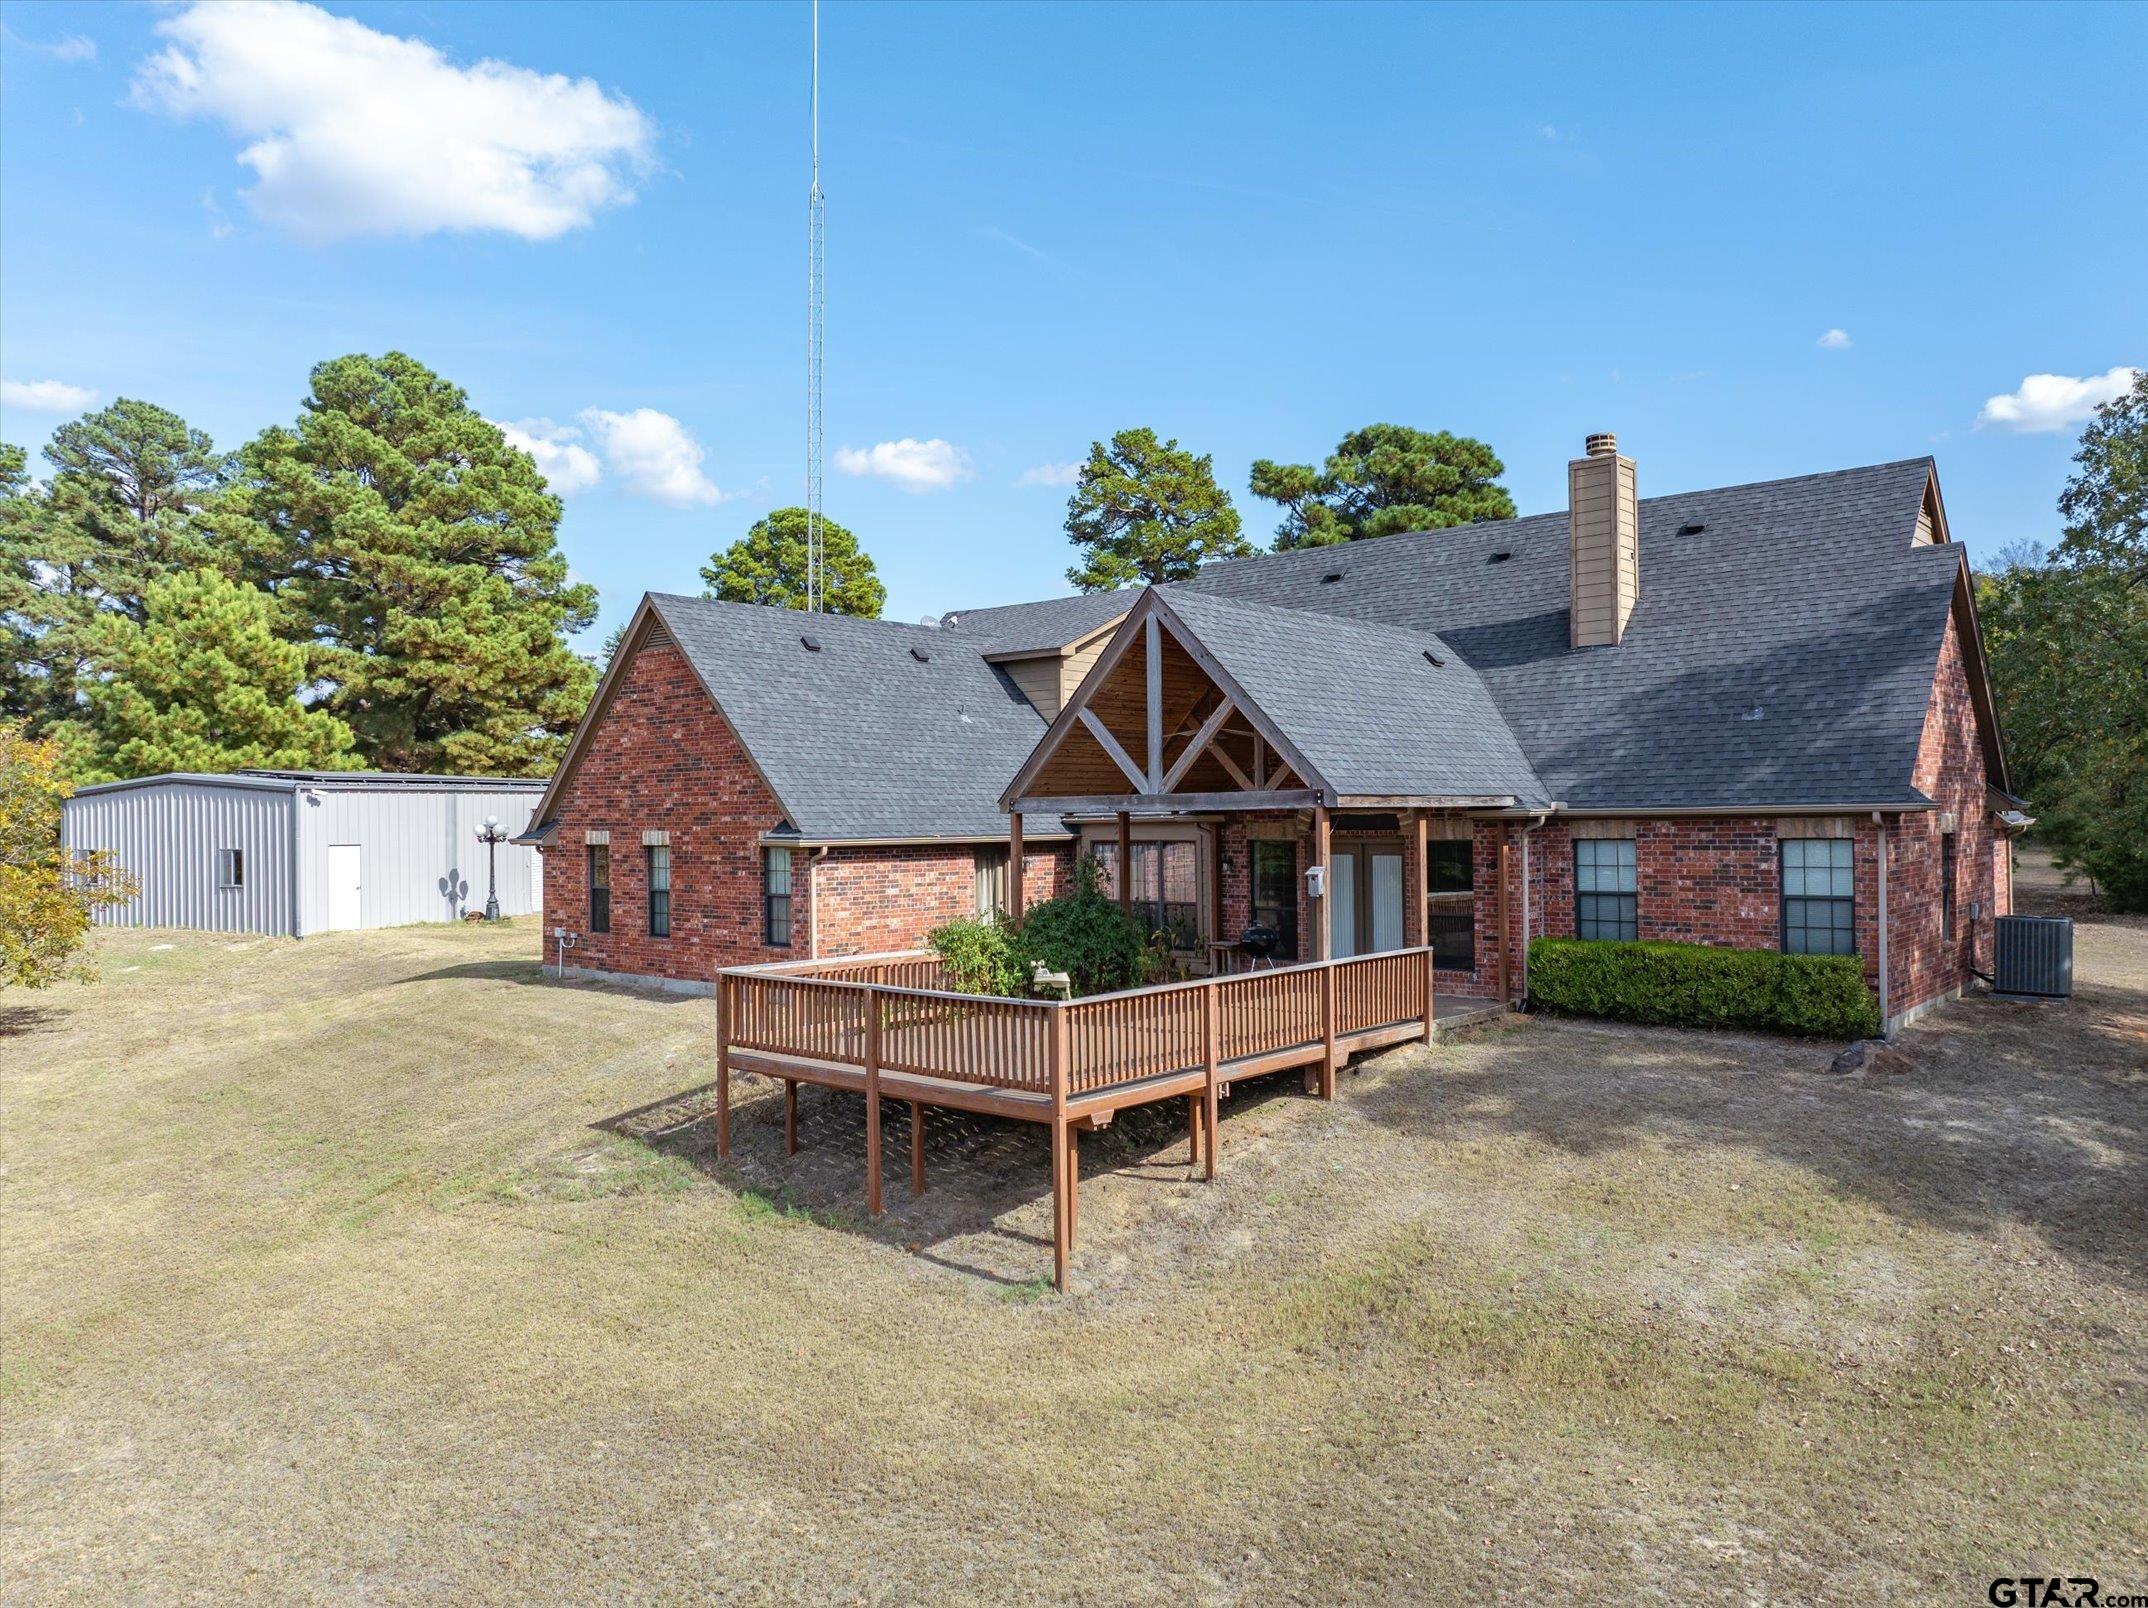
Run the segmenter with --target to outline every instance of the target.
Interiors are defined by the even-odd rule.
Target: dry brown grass
[[[539,981],[530,930],[413,929],[284,943],[153,933],[108,938],[103,983],[0,1005],[5,1184],[0,1200],[0,1413],[6,1421],[0,1579],[17,1599],[551,1597],[1291,1599],[1633,1589],[1705,1596],[1980,1598],[1993,1573],[2085,1573],[2148,1590],[2148,926],[2106,922],[2081,930],[2082,998],[2065,1010],[1968,1003],[1913,1031],[1880,1071],[1839,1080],[1813,1045],[1546,1023],[1373,1063],[1325,1107],[1284,1088],[1244,1091],[1226,1112],[1222,1179],[1189,1182],[1178,1124],[1159,1114],[1088,1142],[1075,1294],[1042,1294],[1043,1149],[1025,1132],[937,1123],[933,1192],[865,1225],[854,1104],[808,1095],[807,1152],[785,1163],[762,1091],[729,1170],[713,1162],[693,1089],[707,1081],[708,1004]],[[890,1119],[891,1178],[905,1170],[901,1122]]]

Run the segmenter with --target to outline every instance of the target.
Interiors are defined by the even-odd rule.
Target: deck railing
[[[1322,1046],[1331,1059],[1339,1041],[1432,1018],[1430,951],[1420,948],[1128,990],[1062,1003],[977,996],[912,981],[946,979],[937,956],[928,951],[728,970],[718,977],[725,1045],[849,1066],[1000,1087],[1050,1097],[1077,1098],[1149,1079],[1203,1069],[1210,1055],[1225,1064]],[[1053,1088],[1054,1041],[1063,1032],[1063,1084]]]

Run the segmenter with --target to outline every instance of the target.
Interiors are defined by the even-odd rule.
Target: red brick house
[[[1276,929],[1284,953],[1315,958],[1433,942],[1443,992],[1520,999],[1530,937],[1648,938],[1861,955],[1891,1025],[1953,995],[1991,958],[1991,920],[2010,909],[2008,841],[2026,822],[2009,796],[1967,571],[1928,459],[1644,500],[1610,437],[1592,437],[1559,513],[1216,564],[1177,585],[948,615],[936,627],[850,620],[660,595],[644,600],[535,818],[546,864],[547,956],[585,972],[704,988],[721,964],[905,949],[950,916],[1049,897],[1081,851],[1095,853],[1145,923],[1166,929],[1195,969],[1226,962],[1249,924]]]

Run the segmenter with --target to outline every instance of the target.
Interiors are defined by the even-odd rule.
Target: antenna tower
[[[823,514],[824,237],[825,203],[820,181],[818,118],[819,17],[817,0],[812,0],[810,110],[811,179],[808,214],[807,445],[806,495],[807,505],[807,609],[817,613],[825,609]]]

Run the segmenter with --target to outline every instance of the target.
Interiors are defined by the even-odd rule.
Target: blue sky
[[[1276,521],[1244,488],[1251,459],[1317,460],[1350,427],[1387,419],[1489,439],[1523,512],[1557,508],[1585,432],[1611,428],[1638,461],[1643,495],[1934,453],[1956,533],[1978,552],[2053,533],[2053,502],[2097,376],[2148,360],[2148,132],[2139,115],[2148,8],[974,6],[828,5],[823,10],[823,148],[828,207],[828,506],[877,556],[897,618],[1061,592],[1070,557],[1053,470],[1117,427],[1144,423],[1210,454],[1257,538]],[[802,489],[805,7],[394,4],[216,10],[9,3],[0,74],[0,432],[35,452],[81,393],[153,399],[232,444],[296,412],[311,362],[348,351],[408,350],[463,386],[488,418],[521,423],[570,483],[562,544],[616,623],[645,589],[697,590],[700,562]]]

